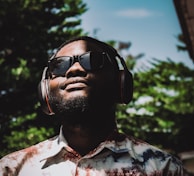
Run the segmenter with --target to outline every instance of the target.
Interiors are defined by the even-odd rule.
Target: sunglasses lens
[[[71,57],[62,57],[58,58],[54,59],[56,60],[51,61],[50,65],[49,66],[51,74],[55,76],[61,76],[65,75],[65,74],[70,67],[71,65],[71,59],[72,61]]]
[[[97,70],[102,68],[104,63],[104,57],[102,53],[96,52],[89,52],[85,54],[84,53],[81,57],[80,55],[79,61],[83,68],[87,70]]]
[[[50,61],[49,65],[49,69],[50,73],[54,76],[63,76],[65,75],[67,71],[71,66],[74,62],[79,61],[80,65],[86,70],[90,71],[94,70],[98,70],[102,68],[104,65],[104,59],[105,55],[104,53],[96,52],[88,52],[84,54],[75,58],[68,56],[64,56],[56,58]]]

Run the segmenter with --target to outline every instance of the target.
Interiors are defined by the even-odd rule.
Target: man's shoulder
[[[145,141],[138,138],[132,137],[134,136],[129,136],[125,135],[126,137],[126,141],[128,142],[126,142],[129,146],[130,149],[134,151],[138,154],[142,155],[146,155],[146,152],[148,156],[156,155],[160,156],[158,155],[173,156],[164,149],[160,148],[159,147],[149,143]]]
[[[10,162],[11,160],[12,162],[12,164],[15,160],[17,164],[19,160],[20,161],[27,159],[25,158],[30,158],[39,154],[43,154],[46,150],[46,149],[51,148],[52,144],[53,146],[53,141],[55,141],[57,137],[57,136],[40,142],[36,144],[20,150],[10,153],[1,158],[0,161],[1,164]]]
[[[122,133],[118,133],[115,138],[115,145],[114,145],[117,150],[114,151],[118,151],[118,148],[123,150],[119,150],[124,152],[123,156],[129,161],[132,161],[134,165],[142,167],[146,173],[153,173],[157,171],[159,173],[168,172],[163,175],[167,175],[170,173],[174,173],[174,175],[183,175],[183,170],[184,172],[183,166],[181,160],[171,153],[166,150],[153,145],[140,139]]]
[[[128,146],[128,148],[133,150],[137,150],[137,152],[139,151],[141,153],[145,151],[150,150],[161,152],[165,152],[163,153],[167,154],[167,152],[156,146],[149,143],[148,142],[141,139],[137,138],[136,137],[124,134],[121,133],[120,136],[121,136],[123,140],[121,141],[125,140],[126,146]]]
[[[166,150],[153,145],[140,139],[134,137],[128,136],[127,137],[127,142],[129,145],[129,153],[133,155],[135,160],[139,162],[142,162],[142,164],[148,165],[148,163],[152,163],[154,162],[159,168],[161,164],[168,164],[172,166],[170,167],[177,167],[182,166],[182,162],[174,155]]]

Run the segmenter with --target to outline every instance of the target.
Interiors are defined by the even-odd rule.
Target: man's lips
[[[81,78],[70,78],[66,80],[64,84],[61,88],[68,91],[76,90],[80,90],[88,86],[88,84],[86,80]]]
[[[87,85],[84,83],[83,83],[79,82],[81,83],[76,83],[68,84],[65,89],[65,90],[70,91],[76,90],[80,90],[86,87]]]

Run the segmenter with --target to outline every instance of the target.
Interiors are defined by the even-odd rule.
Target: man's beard
[[[68,100],[64,100],[63,97],[55,96],[55,95],[50,97],[50,103],[53,110],[56,114],[63,115],[74,115],[82,113],[84,113],[88,112],[90,108],[89,107],[89,101],[87,97],[78,96]]]

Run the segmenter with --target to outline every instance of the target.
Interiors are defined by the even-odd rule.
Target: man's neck
[[[116,127],[115,118],[111,118],[107,119],[107,117],[101,118],[103,117],[99,118],[102,120],[94,120],[98,118],[93,115],[94,116],[89,118],[93,118],[95,119],[90,119],[87,121],[85,120],[76,122],[68,121],[63,122],[63,134],[68,143],[69,146],[71,147],[82,156],[88,153],[95,148],[102,142],[105,141],[110,134]],[[81,119],[81,114],[80,117]]]

